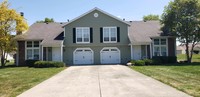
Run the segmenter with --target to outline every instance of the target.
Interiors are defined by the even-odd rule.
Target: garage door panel
[[[85,64],[93,64],[93,53],[91,49],[83,49],[79,50],[80,49],[74,51],[74,64],[80,64],[78,65]]]
[[[120,63],[120,53],[119,49],[115,48],[106,48],[102,50],[101,53],[101,63],[104,64],[115,64]]]

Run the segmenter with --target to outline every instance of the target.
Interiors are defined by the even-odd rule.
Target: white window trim
[[[90,27],[76,27],[76,42],[77,44],[81,44],[90,43]],[[89,41],[88,42],[84,42],[84,35],[82,31],[82,42],[78,42],[77,39],[77,29],[89,29]]]
[[[41,58],[40,53],[40,40],[39,43],[39,47],[27,47],[27,42],[32,42],[32,46],[34,46],[34,41],[25,41],[25,60],[27,60],[27,50],[30,49],[32,50],[32,57],[34,54],[33,50],[34,51],[35,49],[39,49],[39,61],[41,59],[40,56]]]
[[[168,38],[156,38],[152,39],[153,41],[153,56],[155,56],[154,51],[155,53],[154,47],[159,47],[160,52],[159,50],[160,55],[163,55],[161,54],[162,52],[161,51],[161,47],[166,47],[166,56],[168,56]],[[159,45],[154,45],[154,39],[159,39]],[[161,45],[161,39],[166,39],[166,45]]]
[[[117,27],[103,27],[103,43],[117,43]],[[111,34],[110,29],[112,28],[116,28],[116,35],[115,38],[116,36],[116,41],[111,41]],[[104,41],[104,36],[105,38],[104,33],[104,28],[109,28],[109,41]]]

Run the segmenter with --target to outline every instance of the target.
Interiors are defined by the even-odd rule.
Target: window
[[[104,27],[103,30],[103,42],[106,43],[116,43],[117,41],[117,27]]]
[[[153,40],[154,48],[153,46],[154,52],[154,56],[167,56],[167,39],[155,39]]]
[[[39,41],[27,41],[26,44],[26,59],[28,60],[32,59],[37,60],[39,60]]]
[[[90,31],[89,27],[77,27],[76,30],[76,43],[89,43],[90,41]]]

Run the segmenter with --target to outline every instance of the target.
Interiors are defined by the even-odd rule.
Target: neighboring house
[[[176,50],[177,54],[186,54],[186,46],[184,45],[180,45],[178,46],[177,46]],[[197,46],[196,44],[193,50],[193,53],[196,54],[200,54],[200,43],[197,43]],[[189,50],[191,50],[192,44],[189,44]]]
[[[180,45],[178,46],[177,46],[176,50],[177,54],[186,54],[185,50],[186,50],[185,46],[181,45]]]
[[[97,8],[94,8],[88,12],[66,23],[35,23],[31,25],[28,31],[24,34],[16,36],[18,43],[18,53],[17,55],[18,65],[23,65],[25,60],[32,59],[40,60],[59,61],[64,61],[67,65],[86,64],[124,64],[131,60],[137,60],[147,58],[152,58],[152,56],[176,56],[176,41],[175,37],[167,36],[160,30],[161,26],[159,21],[150,21],[146,22],[140,21],[124,21],[112,15]]]
[[[5,60],[10,61],[8,62],[13,61],[14,61],[14,57],[13,56],[15,52],[10,52],[12,53],[5,53]]]

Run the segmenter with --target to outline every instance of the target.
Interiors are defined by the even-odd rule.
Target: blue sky
[[[10,6],[10,7],[15,9],[19,12],[24,12],[26,18],[29,25],[33,24],[34,22],[38,20],[42,20],[46,17],[53,18],[57,22],[66,22],[68,18],[70,20],[71,20],[88,11],[94,8],[95,7],[97,7],[113,15],[120,17],[121,19],[124,18],[127,20],[134,20],[136,21],[141,20],[144,15],[152,14],[156,14],[160,15],[163,13],[164,7],[165,6],[167,5],[170,0],[9,0]],[[1,2],[4,0],[0,0]]]

